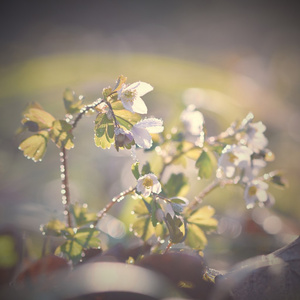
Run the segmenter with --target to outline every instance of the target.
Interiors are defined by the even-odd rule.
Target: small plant
[[[260,206],[270,205],[275,201],[268,191],[269,182],[283,187],[285,184],[279,172],[275,171],[263,174],[262,170],[268,162],[274,160],[274,155],[267,147],[268,141],[264,134],[266,128],[262,122],[254,122],[254,117],[251,112],[243,119],[232,123],[226,130],[215,136],[208,136],[203,115],[193,104],[185,108],[178,119],[179,125],[166,134],[164,130],[163,120],[152,117],[144,117],[147,113],[147,107],[142,97],[154,89],[150,84],[143,82],[127,84],[127,78],[120,75],[114,88],[108,87],[103,89],[102,97],[87,105],[83,104],[83,96],[77,97],[73,91],[67,89],[64,93],[65,118],[61,120],[57,119],[36,103],[30,104],[23,113],[22,126],[19,131],[28,131],[33,134],[21,142],[19,148],[27,158],[37,161],[43,160],[49,140],[53,141],[59,149],[62,195],[62,201],[66,218],[65,223],[55,218],[42,227],[43,235],[64,237],[64,241],[55,251],[55,255],[63,257],[75,265],[81,261],[88,249],[101,248],[98,223],[111,208],[125,198],[135,203],[133,211],[136,220],[130,225],[130,231],[149,245],[150,253],[167,253],[174,244],[199,251],[203,250],[207,243],[207,234],[217,229],[218,221],[214,217],[215,211],[213,207],[203,204],[203,199],[216,188],[231,185],[242,187],[247,208],[252,208],[256,203]],[[114,146],[117,151],[131,151],[133,160],[131,171],[136,180],[136,184],[121,192],[108,202],[102,210],[96,213],[88,210],[86,205],[71,202],[69,187],[67,152],[74,147],[74,131],[84,114],[95,114],[94,129],[94,141],[96,146],[104,150]],[[186,166],[188,160],[194,161],[194,165],[197,170],[199,179],[203,178],[210,180],[209,184],[194,197],[186,198],[189,188],[189,179],[183,172],[167,175],[166,170],[174,165]],[[141,166],[137,158],[138,151],[153,152],[157,158],[155,170],[160,171],[154,174],[151,160]]]

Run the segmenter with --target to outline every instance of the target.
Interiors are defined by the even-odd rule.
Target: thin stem
[[[187,208],[187,212],[189,212],[193,211],[196,207],[196,206],[202,202],[203,198],[213,190],[219,186],[220,186],[221,182],[220,180],[216,180],[212,182],[211,182],[207,187],[203,189],[201,193],[197,196],[195,198],[193,202],[191,202]]]
[[[60,164],[61,180],[61,186],[62,202],[64,206],[65,209],[64,214],[66,215],[67,223],[69,227],[72,227],[72,223],[71,216],[69,210],[69,206],[71,202],[70,199],[70,193],[68,177],[67,160],[66,150],[64,146],[63,148],[62,146],[60,154],[60,158],[61,166]]]
[[[91,104],[90,105],[86,105],[85,107],[80,110],[80,112],[75,119],[72,125],[72,129],[74,129],[77,125],[77,124],[81,118],[82,118],[84,114],[90,110],[95,108],[95,107],[103,102],[104,102],[104,100],[100,98],[99,99],[95,101]]]
[[[122,192],[111,200],[97,215],[97,220],[94,221],[93,225],[96,226],[100,219],[112,208],[115,203],[122,201],[125,197],[126,196],[134,191],[135,191],[136,187],[132,188],[132,187]]]
[[[169,251],[173,244],[170,240],[163,254],[165,254]]]

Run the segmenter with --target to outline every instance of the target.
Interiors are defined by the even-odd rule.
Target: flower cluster
[[[254,117],[252,113],[249,113],[239,126],[233,130],[233,134],[237,143],[228,145],[223,149],[218,162],[217,176],[220,178],[224,177],[229,178],[233,178],[235,182],[239,182],[245,187],[244,198],[245,199],[247,208],[252,208],[257,201],[261,205],[273,204],[273,197],[267,192],[268,184],[258,177],[261,169],[266,166],[267,160],[266,153],[268,153],[269,157],[271,152],[266,148],[268,141],[264,134],[266,127],[262,122],[252,123]]]
[[[135,145],[141,148],[150,149],[153,143],[151,134],[157,133],[161,133],[164,128],[162,119],[152,118],[148,118],[140,119],[139,114],[146,114],[148,110],[145,103],[141,97],[154,89],[150,84],[143,82],[137,82],[128,85],[124,83],[126,78],[123,83],[115,88],[115,89],[96,109],[100,112],[100,117],[106,114],[108,120],[112,121],[114,128],[114,141],[115,147],[118,152],[120,148],[131,148],[131,146]],[[124,112],[119,109],[115,109],[115,106],[120,102]],[[99,146],[103,146],[100,142]],[[111,140],[108,141],[111,145]]]

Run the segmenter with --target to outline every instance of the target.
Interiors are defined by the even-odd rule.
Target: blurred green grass
[[[85,96],[85,103],[88,104],[101,96],[102,88],[114,84],[117,77],[122,74],[128,77],[128,82],[145,81],[154,86],[154,91],[146,97],[149,114],[164,119],[167,131],[179,121],[179,115],[183,107],[182,95],[187,88],[199,88],[218,92],[218,97],[210,97],[205,105],[203,113],[212,127],[211,132],[225,129],[234,120],[243,118],[249,110],[253,112],[257,121],[262,120],[267,126],[267,136],[270,142],[270,149],[276,154],[276,161],[270,165],[270,170],[278,168],[285,170],[290,183],[290,188],[283,191],[271,188],[276,200],[274,210],[282,215],[294,220],[297,228],[300,215],[300,202],[296,200],[300,190],[298,183],[300,170],[297,145],[288,137],[284,122],[278,120],[286,120],[291,113],[290,107],[269,89],[250,79],[229,71],[218,69],[208,65],[167,57],[143,54],[77,53],[37,57],[14,65],[3,67],[0,71],[0,128],[1,148],[0,152],[1,164],[0,173],[1,179],[0,192],[1,196],[0,209],[1,223],[11,222],[23,227],[38,230],[39,224],[47,222],[51,217],[62,217],[62,207],[60,194],[58,150],[51,144],[42,163],[36,163],[26,160],[17,148],[21,138],[13,136],[20,123],[22,110],[30,101],[37,101],[49,112],[60,119],[64,117],[62,97],[63,91],[68,87]],[[102,151],[93,145],[93,118],[85,118],[75,131],[75,147],[69,154],[71,193],[74,201],[87,202],[92,210],[99,210],[115,195],[134,182],[133,176],[128,175],[131,162],[130,156],[123,153],[116,155],[114,148],[109,151]],[[234,210],[243,215],[245,209],[241,191],[235,192],[228,189],[212,193],[205,202],[215,207],[219,215],[225,212]],[[193,181],[192,185],[193,191],[197,194],[206,182]],[[120,215],[120,209],[114,209],[113,214]],[[132,206],[128,205],[124,211],[130,212]]]

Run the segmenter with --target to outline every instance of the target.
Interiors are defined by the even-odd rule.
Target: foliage
[[[278,171],[263,174],[263,169],[269,161],[274,159],[273,153],[266,147],[268,141],[264,134],[265,126],[260,122],[253,122],[254,116],[250,113],[243,119],[230,125],[226,130],[215,136],[208,136],[203,115],[195,106],[191,105],[185,108],[180,117],[181,123],[169,133],[165,133],[163,121],[154,117],[146,118],[141,116],[147,114],[147,107],[142,97],[154,88],[149,84],[142,81],[127,85],[127,78],[121,75],[118,79],[114,88],[109,87],[103,88],[102,97],[87,105],[83,105],[83,96],[77,98],[74,92],[68,89],[63,94],[66,115],[64,120],[57,119],[47,112],[38,103],[31,103],[23,112],[22,126],[18,132],[28,131],[31,135],[21,142],[19,148],[26,157],[38,162],[44,158],[49,139],[60,149],[62,190],[62,196],[66,217],[66,222],[54,219],[42,227],[43,234],[51,238],[56,237],[64,240],[55,250],[54,255],[62,256],[76,264],[82,261],[90,249],[101,249],[99,221],[107,214],[111,207],[126,197],[135,203],[133,211],[134,217],[130,230],[150,247],[151,253],[167,252],[174,244],[201,252],[207,246],[208,235],[216,230],[218,223],[213,207],[202,204],[203,199],[214,189],[220,186],[233,185],[242,187],[247,208],[272,204],[273,198],[268,191],[269,182],[281,187],[287,186],[286,181]],[[131,151],[134,162],[130,168],[137,184],[122,192],[114,198],[98,213],[89,212],[86,205],[72,204],[69,193],[66,150],[74,148],[73,130],[85,113],[96,113],[94,124],[94,142],[97,147],[108,150],[113,145],[116,150]],[[189,177],[182,172],[172,173],[171,165],[187,166],[188,161],[193,161],[198,178],[210,183],[193,198],[189,194]],[[160,157],[159,174],[153,174],[152,161],[147,161],[141,166],[136,157],[138,150],[152,152],[153,156]],[[135,260],[130,255],[130,262]],[[171,172],[165,172],[169,167]]]

